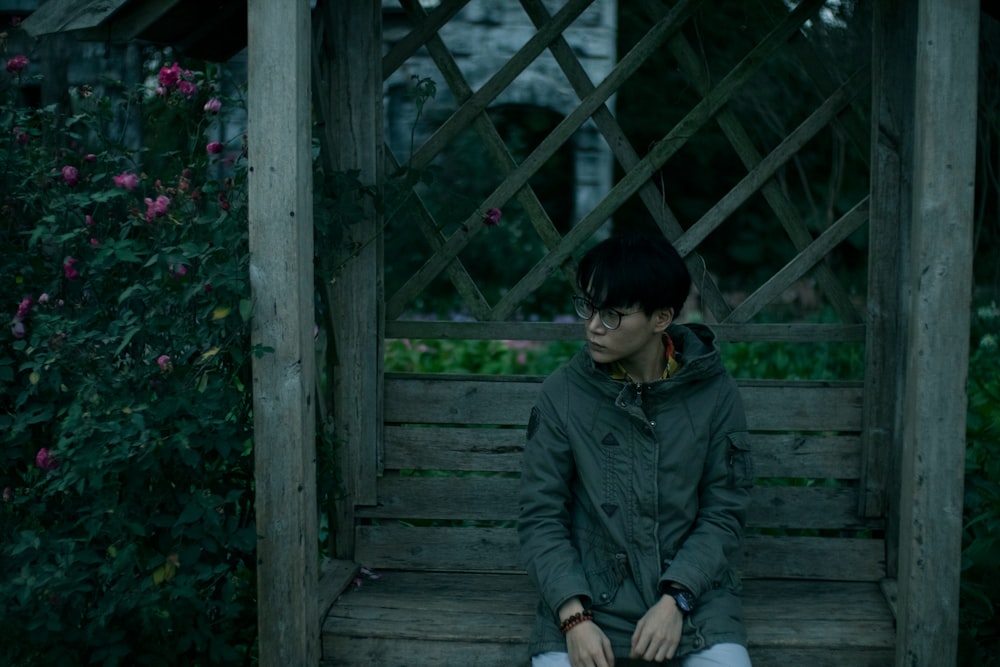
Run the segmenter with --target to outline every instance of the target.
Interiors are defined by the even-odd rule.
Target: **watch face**
[[[671,591],[671,594],[677,603],[678,608],[683,612],[688,613],[692,612],[694,608],[694,601],[692,596],[686,592],[677,590],[679,591]]]

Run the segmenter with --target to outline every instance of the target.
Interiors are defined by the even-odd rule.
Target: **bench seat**
[[[384,667],[527,665],[527,643],[537,598],[524,573],[516,528],[520,468],[527,420],[542,378],[388,374],[386,378],[383,429],[378,456],[381,468],[372,482],[369,501],[352,505],[350,552],[320,582],[326,601],[321,603],[323,657],[326,665]],[[858,512],[870,483],[862,475],[862,384],[850,382],[742,380],[739,384],[745,403],[757,483],[752,492],[744,547],[733,563],[745,581],[745,612],[754,667],[877,667],[893,665],[895,632],[887,581],[885,517]],[[383,575],[378,580],[362,577],[359,589],[350,583],[361,564]]]
[[[381,571],[379,580],[363,578],[361,586],[346,589],[325,615],[322,630],[324,665],[348,667],[414,667],[455,665],[465,667],[512,667],[528,664],[527,647],[536,596],[525,574],[507,574],[395,571]],[[893,613],[879,583],[776,580],[747,580],[744,585],[744,605],[753,667],[788,667],[793,664],[814,667],[882,667],[892,665],[895,638]]]

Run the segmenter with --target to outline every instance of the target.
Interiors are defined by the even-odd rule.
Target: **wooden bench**
[[[383,473],[377,481],[378,505],[355,508],[355,562],[330,567],[324,579],[327,598],[321,602],[323,659],[325,665],[434,666],[449,665],[511,666],[528,664],[527,645],[536,597],[520,562],[516,528],[518,478],[527,417],[541,378],[389,374],[385,379]],[[750,426],[757,479],[741,564],[750,651],[755,667],[855,667],[893,665],[895,638],[892,583],[886,580],[884,519],[859,516],[862,383],[746,381],[740,382]],[[344,586],[360,566],[375,570],[378,580],[359,575],[360,586]]]

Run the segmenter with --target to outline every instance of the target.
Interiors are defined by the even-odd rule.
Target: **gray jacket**
[[[704,325],[672,325],[667,332],[674,342],[681,367],[672,378],[640,385],[612,379],[605,368],[596,366],[586,348],[546,380],[530,417],[523,466],[518,527],[524,561],[541,598],[531,641],[531,653],[566,650],[565,638],[558,631],[557,609],[571,597],[581,596],[594,611],[595,621],[609,637],[616,656],[627,656],[636,622],[658,600],[666,582],[673,581],[693,592],[698,602],[694,613],[686,617],[678,657],[721,642],[745,643],[738,581],[730,562],[738,554],[753,477],[745,418],[737,387],[723,367],[712,331]]]

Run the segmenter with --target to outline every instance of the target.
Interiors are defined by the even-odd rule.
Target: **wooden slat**
[[[463,104],[475,95],[455,59],[439,36],[435,35],[426,42],[426,47],[457,102]],[[502,175],[509,174],[518,167],[488,114],[482,113],[474,118],[472,125],[484,146],[484,154]],[[465,270],[460,259],[456,257],[446,270],[453,284],[472,315],[478,320],[494,319],[489,305]],[[546,247],[552,247],[557,243],[560,236],[540,201],[530,186],[521,189],[515,195]],[[420,202],[415,211],[422,232],[435,253],[441,248],[445,240],[440,225],[433,220]],[[417,0],[405,0],[403,4],[417,25],[422,27],[426,20],[426,12]],[[572,283],[576,271],[568,262],[563,268],[567,281]],[[389,309],[386,314],[387,319],[397,318],[401,314]],[[391,150],[387,145],[386,156],[392,156]]]
[[[820,261],[837,245],[868,221],[868,197],[866,197],[823,232],[820,236],[775,274],[758,289],[731,312],[727,319],[734,322],[747,321],[761,310],[766,305],[774,300],[797,280],[806,274],[816,263]]]
[[[391,48],[384,56],[382,62],[382,73],[383,81],[388,79],[402,64],[430,39],[437,35],[438,30],[468,4],[469,0],[445,0],[422,22]]]
[[[390,423],[472,424],[525,425],[542,378],[502,376],[492,377],[394,374],[387,377],[385,392],[385,420]],[[862,394],[860,383],[805,381],[740,381],[740,386],[750,429],[765,431],[860,431]]]
[[[387,426],[385,432],[385,468],[399,470],[433,470],[507,472],[520,472],[525,436],[524,428],[407,427]],[[860,444],[858,436],[753,433],[750,439],[755,475],[760,478],[776,477],[858,479],[860,464]]]
[[[377,507],[359,507],[357,513],[360,518],[498,521],[515,521],[519,515],[518,496],[520,479],[509,477],[415,477],[386,476],[379,481]],[[856,515],[857,487],[791,486],[765,486],[754,488],[747,523],[749,527],[801,529],[848,529],[879,528],[882,523],[878,519],[861,520]]]
[[[462,222],[459,229],[449,237],[445,245],[420,268],[386,303],[387,312],[401,312],[400,304],[408,303],[426,287],[461,251],[474,237],[487,227],[481,224],[482,211],[495,207],[503,207],[555,153],[635,71],[662,42],[681,28],[683,23],[698,7],[700,0],[681,0],[615,65],[599,86],[559,123],[519,166],[515,171],[508,174],[503,183],[479,205],[478,209]],[[576,226],[577,232],[569,242],[565,241],[550,253],[546,276],[563,265],[573,251],[597,229],[610,216],[606,214],[599,221],[592,219],[585,229]],[[553,25],[565,13],[574,9],[574,5],[567,4],[553,18],[546,27]],[[533,40],[544,34],[546,44],[557,36],[544,29],[537,33]],[[413,157],[411,164],[419,169],[421,149]],[[522,298],[508,300],[519,304]],[[504,310],[501,302],[496,308]],[[648,179],[648,172],[641,180]]]
[[[382,578],[345,593],[328,615],[323,628],[324,660],[330,665],[465,665],[473,654],[477,665],[505,666],[526,664],[536,594],[526,576],[464,573],[424,573],[385,571]],[[876,583],[846,583],[751,580],[744,583],[743,597],[749,649],[755,667],[774,667],[803,664],[813,667],[859,667],[891,664],[894,635],[892,617]],[[407,622],[418,617],[419,623]]]
[[[592,120],[624,172],[630,171],[641,159],[607,106],[603,104],[593,113]],[[699,297],[704,305],[720,320],[729,312],[729,308],[716,283],[716,277],[709,273],[703,258],[695,252],[685,257],[685,262],[692,275],[693,282],[699,286]],[[571,47],[562,36],[550,45],[550,51],[576,93],[582,99],[588,97],[595,89],[588,74],[577,58]],[[648,181],[638,188],[638,195],[659,228],[672,240],[683,234],[683,228],[653,182]],[[549,20],[549,13],[541,0],[521,0],[522,5],[536,27],[540,27]],[[664,17],[662,13],[656,16],[656,21]]]
[[[459,527],[412,527],[396,525],[360,526],[356,529],[357,548],[355,560],[370,567],[381,568],[448,571],[513,572],[522,570],[518,540],[515,528]],[[877,539],[806,537],[748,536],[739,569],[747,578],[768,578],[815,579],[849,581],[877,581],[885,577],[884,541]]]
[[[832,118],[859,93],[869,80],[868,71],[864,69],[854,74],[832,95],[762,160],[735,186],[681,236],[674,244],[682,256],[687,254],[728,218],[768,181],[776,171],[795,155],[802,147],[831,122]]]
[[[395,320],[386,323],[386,337],[393,339],[415,338],[420,339],[567,341],[580,341],[582,346],[582,325],[579,321],[565,322],[472,322]],[[865,341],[865,325],[787,323],[756,324],[752,323],[724,323],[711,325],[719,342],[755,341],[799,343]]]
[[[594,234],[660,168],[687,143],[759,68],[776,49],[823,5],[821,0],[802,0],[782,22],[770,33],[659,141],[655,143],[642,160],[611,189],[606,197],[565,235],[562,243],[539,262],[515,285],[505,294],[501,301],[520,302],[544,283],[547,277],[575,250]]]

